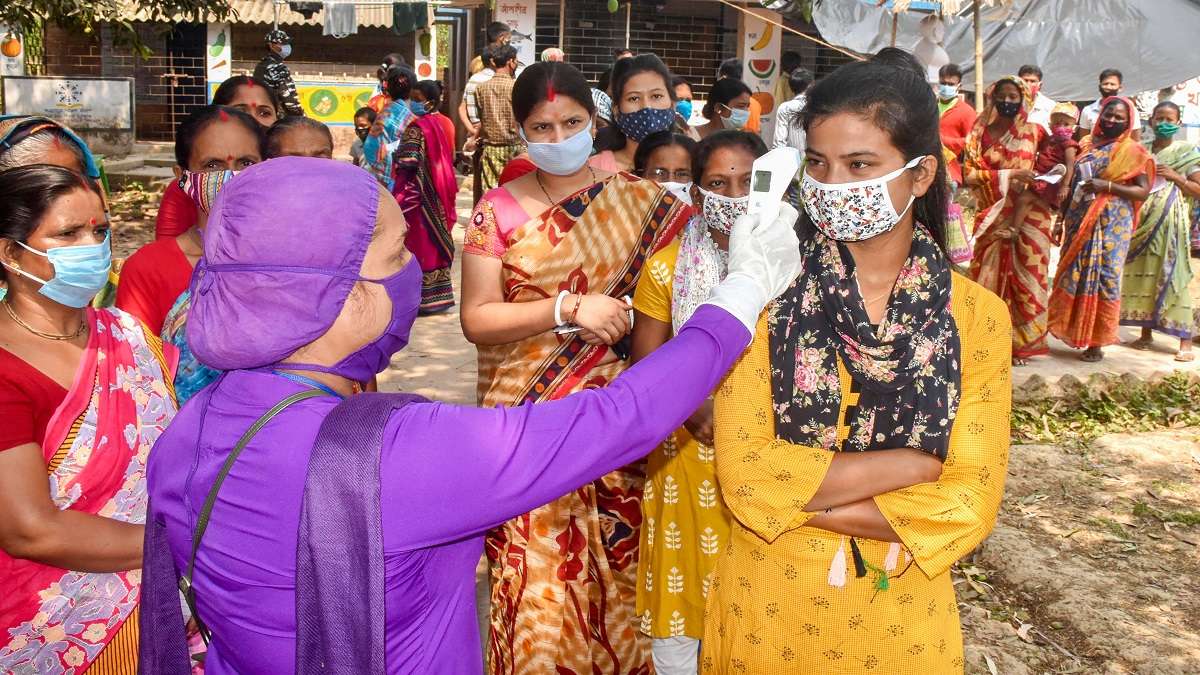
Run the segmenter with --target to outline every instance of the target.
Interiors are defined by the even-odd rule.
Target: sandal
[[[1184,352],[1177,352],[1174,358],[1175,362],[1189,363],[1195,361],[1195,352],[1189,350]]]
[[[1085,362],[1092,363],[1100,362],[1104,358],[1104,354],[1100,348],[1088,348],[1081,354],[1080,359]]]
[[[1133,349],[1143,351],[1147,351],[1151,349],[1153,342],[1153,337],[1140,337],[1127,345],[1127,346]]]

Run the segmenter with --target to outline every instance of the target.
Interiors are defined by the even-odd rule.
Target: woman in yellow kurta
[[[1006,471],[1011,391],[1011,326],[1006,307],[994,294],[950,271],[939,236],[945,203],[943,162],[938,148],[936,102],[921,77],[898,67],[864,63],[843,67],[812,90],[807,111],[808,158],[801,190],[809,216],[804,245],[805,273],[760,321],[755,342],[715,395],[717,478],[735,521],[708,594],[701,673],[950,673],[963,671],[961,631],[949,567],[984,539],[995,522]]]
[[[703,615],[710,574],[730,530],[730,513],[718,494],[712,438],[712,406],[710,400],[649,456],[643,497],[637,603],[641,631],[652,638],[652,654],[657,675],[694,675],[697,671],[700,640],[704,635]],[[676,241],[650,258],[633,300],[636,316],[632,336],[631,354],[636,362],[659,347],[681,328],[727,272],[728,237],[735,220],[747,211],[753,162],[767,151],[761,138],[748,132],[725,130],[703,139],[692,153],[690,171],[695,180],[689,195],[697,211]]]

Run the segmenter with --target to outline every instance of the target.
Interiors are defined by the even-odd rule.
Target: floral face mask
[[[733,198],[722,195],[697,187],[702,199],[703,208],[702,217],[706,226],[724,234],[729,234],[737,218],[747,212],[749,203],[749,195]]]
[[[877,178],[856,182],[829,184],[818,181],[805,172],[800,189],[805,208],[816,227],[829,238],[840,241],[860,241],[872,238],[893,229],[915,201],[915,196],[911,196],[903,210],[897,214],[886,186],[893,180],[920,163],[924,156],[913,159],[899,169]]]

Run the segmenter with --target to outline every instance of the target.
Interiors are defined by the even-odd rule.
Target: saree
[[[969,277],[999,296],[1009,308],[1013,329],[1013,357],[1024,358],[1048,353],[1047,331],[1049,255],[1051,247],[1050,236],[1053,214],[1049,206],[1039,199],[1033,201],[1025,220],[1020,223],[1011,223],[1016,204],[1015,193],[1010,193],[1010,178],[1013,170],[1033,170],[1038,144],[1043,133],[1039,126],[1028,121],[1032,100],[1023,81],[1015,77],[1004,77],[991,87],[1004,81],[1016,84],[1022,91],[1022,106],[1011,128],[985,148],[987,126],[998,116],[993,103],[978,118],[968,138],[964,154],[964,171],[979,206],[973,233],[975,244]],[[1003,231],[1012,226],[1018,231],[1015,238]]]
[[[180,408],[198,392],[217,378],[221,372],[201,364],[190,349],[187,340],[187,320],[191,302],[190,289],[179,296],[164,320],[161,338],[164,342],[173,345],[179,353],[179,362],[173,382],[177,402]]]
[[[1192,202],[1173,182],[1157,179],[1142,207],[1140,222],[1132,236],[1123,274],[1120,313],[1120,324],[1155,329],[1179,338],[1191,338],[1194,332],[1193,305],[1189,289],[1193,274],[1188,260]],[[1185,177],[1200,170],[1200,148],[1190,142],[1176,141],[1155,154],[1156,163],[1170,167]]]
[[[408,224],[404,245],[416,258],[422,269],[422,292],[419,310],[423,315],[444,311],[455,305],[450,271],[454,256],[454,243],[451,234],[457,218],[455,207],[457,188],[453,167],[453,148],[442,123],[432,116],[418,117],[405,130],[395,156],[393,193],[402,209]]]
[[[400,142],[403,132],[415,117],[405,100],[391,102],[387,107],[378,112],[376,123],[382,131],[374,133],[375,127],[363,142],[365,168],[382,184],[390,191],[393,189],[393,156]]]
[[[650,673],[650,641],[638,633],[635,618],[636,577],[643,470],[631,464],[491,531],[486,542],[492,581],[490,639],[486,650],[491,674],[549,673],[564,675]],[[578,293],[599,292],[615,297],[632,295],[647,258],[673,240],[691,211],[661,186],[620,173],[577,192],[515,230],[503,259],[502,282],[506,302],[525,302],[555,297],[562,289]],[[607,385],[627,366],[623,360],[598,366],[610,348],[588,345],[580,337],[547,332],[514,343],[479,347],[479,374],[482,406],[511,405],[559,399],[573,392]]]
[[[177,411],[170,382],[175,354],[145,331],[135,318],[118,310],[86,310],[92,331],[69,393],[50,420],[42,447],[48,470],[50,497],[57,507],[132,523],[144,523],[147,505],[145,474],[148,452]],[[34,672],[44,675],[78,673],[135,673],[137,662],[137,609],[141,570],[113,573],[76,572],[29,560],[13,558],[0,551],[0,663],[0,672]]]
[[[1144,173],[1153,184],[1154,162],[1150,153],[1132,137],[1128,128],[1119,138],[1099,145],[1086,138],[1076,167],[1071,204],[1064,217],[1064,242],[1050,300],[1050,332],[1073,348],[1100,347],[1117,342],[1121,300],[1121,282],[1132,233],[1138,229],[1141,204],[1104,192],[1084,196],[1078,188],[1086,175],[1125,185]],[[1132,116],[1137,113],[1130,99],[1110,97],[1103,102],[1102,109],[1112,100],[1124,101]],[[1098,120],[1091,139],[1098,139]]]

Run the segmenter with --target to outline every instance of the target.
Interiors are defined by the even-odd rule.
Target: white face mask
[[[658,183],[669,191],[673,195],[680,200],[688,205],[692,205],[692,201],[690,192],[691,183],[686,183],[670,181]]]
[[[587,125],[570,137],[556,143],[547,143],[529,142],[522,128],[518,128],[520,138],[525,142],[530,159],[539,169],[553,175],[568,176],[578,172],[589,160],[593,147],[593,139],[591,133],[591,121]]]
[[[902,212],[896,212],[888,190],[888,184],[904,172],[918,165],[926,156],[921,156],[910,161],[903,167],[878,178],[846,183],[828,184],[815,180],[805,172],[800,188],[801,196],[807,211],[814,224],[825,236],[838,241],[860,241],[872,238],[893,229],[915,200],[912,194]]]
[[[736,198],[728,197],[696,187],[702,198],[702,219],[706,226],[724,234],[729,234],[737,218],[747,212],[749,203],[749,195]]]

